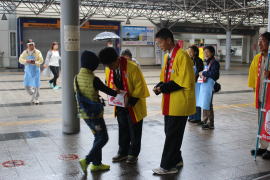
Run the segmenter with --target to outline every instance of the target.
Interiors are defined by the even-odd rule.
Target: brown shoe
[[[130,164],[134,164],[138,161],[138,157],[134,156],[128,155],[128,157],[126,161],[126,163]]]

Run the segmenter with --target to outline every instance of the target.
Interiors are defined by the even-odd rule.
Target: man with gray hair
[[[40,77],[40,66],[43,62],[44,61],[41,53],[38,49],[35,48],[35,44],[32,39],[29,39],[27,43],[27,49],[23,51],[19,58],[19,62],[24,65],[24,73],[25,71],[24,78],[24,85],[28,93],[31,97],[31,103],[38,104],[39,104],[38,98],[39,98]]]
[[[139,61],[138,61],[134,58],[133,57],[131,51],[128,49],[126,49],[122,51],[121,56],[125,57],[126,59],[134,62],[140,67],[140,65]]]

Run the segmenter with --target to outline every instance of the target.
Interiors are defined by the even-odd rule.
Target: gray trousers
[[[270,151],[270,143],[267,141],[260,139],[260,148],[263,149],[268,149],[266,150]]]
[[[38,100],[39,96],[39,88],[27,86],[25,87],[27,92],[31,97],[32,95],[32,97],[31,101],[36,100]]]

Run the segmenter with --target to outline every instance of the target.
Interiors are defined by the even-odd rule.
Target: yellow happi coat
[[[255,56],[254,57],[250,66],[249,70],[248,83],[248,87],[253,88],[255,91],[253,92],[256,92],[256,89],[258,74],[258,68],[259,62],[261,55],[261,53],[260,53]],[[256,97],[254,95],[255,100],[255,104],[256,102]]]
[[[142,73],[138,66],[133,62],[125,59],[121,57],[121,61],[122,60],[127,62],[125,77],[126,79],[127,77],[128,95],[129,96],[134,97],[139,99],[135,106],[134,107],[130,107],[129,111],[133,122],[138,122],[142,120],[143,118],[147,116],[146,98],[150,96],[149,91]],[[108,68],[105,69],[107,86],[113,89],[115,88],[115,86],[111,80],[110,82],[110,71],[112,71]]]
[[[163,94],[162,103],[162,109],[163,115],[176,116],[188,116],[194,114],[196,110],[195,95],[195,81],[194,83],[195,76],[194,78],[193,62],[186,52],[182,49],[178,49],[176,54],[174,60],[172,67],[170,79],[180,86],[184,88],[183,89],[176,91],[173,92],[168,95],[169,97],[169,101],[165,99],[166,94]],[[164,65],[161,71],[160,77],[160,81],[165,83],[165,67],[167,63],[168,55],[167,53],[164,57]]]

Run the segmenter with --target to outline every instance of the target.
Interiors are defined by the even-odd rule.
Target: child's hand
[[[160,87],[154,87],[154,89],[153,90],[156,95],[159,95],[161,92]]]
[[[117,87],[115,91],[118,93],[116,94],[120,94],[121,93],[121,89],[120,91]]]
[[[203,73],[202,75],[203,71],[201,71],[200,73],[199,71],[199,76],[202,77],[203,77]]]

